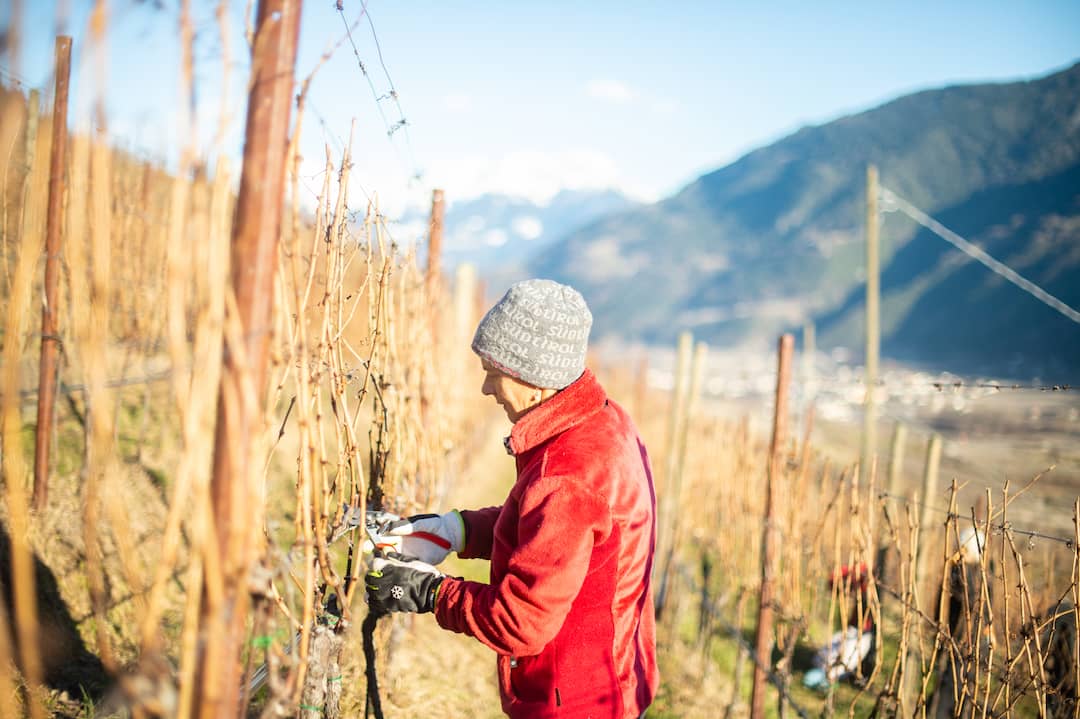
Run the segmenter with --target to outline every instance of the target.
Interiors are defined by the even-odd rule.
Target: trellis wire
[[[980,248],[943,225],[897,194],[882,185],[880,191],[883,202],[883,210],[898,209],[913,220],[1002,277],[1074,322],[1080,323],[1080,313],[1036,284],[1025,278],[1004,263],[996,259]]]

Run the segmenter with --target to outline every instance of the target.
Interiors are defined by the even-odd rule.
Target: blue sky
[[[451,201],[495,190],[544,200],[562,187],[615,187],[646,200],[664,197],[701,174],[807,124],[821,123],[916,90],[960,82],[1031,78],[1080,60],[1080,2],[650,2],[456,2],[368,0],[368,9],[409,129],[389,137],[347,41],[314,78],[310,98],[330,132],[311,114],[306,118],[303,145],[305,182],[315,190],[324,160],[323,145],[348,136],[350,119],[356,117],[355,176],[368,192],[378,192],[391,213],[408,201],[425,203],[432,186],[444,186]],[[179,154],[177,0],[138,3],[124,0],[110,4],[106,94],[110,132],[124,143],[172,163]],[[193,0],[198,39],[198,89],[203,153],[212,154],[209,138],[221,106],[221,43],[213,15],[214,4]],[[0,65],[33,86],[50,83],[52,42],[57,26],[55,2],[25,2],[20,57],[4,57]],[[343,36],[344,26],[332,0],[308,1],[303,11],[298,77],[307,76],[324,50]],[[230,3],[231,129],[220,151],[240,155],[243,89],[247,60],[242,32],[245,0]],[[88,3],[71,0],[66,26],[77,42],[73,124],[85,123],[94,85],[86,39]],[[379,96],[389,90],[367,22],[363,19],[352,34]],[[363,3],[344,0],[345,16],[352,24]],[[400,116],[390,99],[379,101],[390,123]],[[11,18],[10,1],[0,11]]]

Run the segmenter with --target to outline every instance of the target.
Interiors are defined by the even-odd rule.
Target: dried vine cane
[[[371,608],[361,625],[363,651],[366,663],[365,673],[367,681],[367,689],[365,707],[365,718],[384,719],[381,704],[381,699],[379,694],[374,639],[374,634],[378,620],[384,615]]]
[[[378,620],[386,613],[370,608],[361,625],[362,644],[365,661],[366,690],[365,709],[365,719],[384,719],[378,685],[375,644],[374,636]],[[369,533],[371,528],[365,525]],[[353,559],[350,555],[350,564]],[[381,496],[375,498],[381,500]]]

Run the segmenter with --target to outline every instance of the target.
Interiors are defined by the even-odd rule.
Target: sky
[[[544,202],[561,189],[612,187],[647,202],[666,197],[701,175],[802,127],[868,109],[905,93],[957,83],[1034,78],[1080,61],[1080,1],[1004,2],[993,0],[946,2],[575,2],[367,0],[343,1],[340,14],[332,0],[308,1],[303,9],[297,80],[310,75],[327,49],[341,43],[313,77],[302,135],[303,181],[309,202],[319,188],[327,144],[337,158],[355,120],[352,208],[377,195],[387,215],[428,203],[432,187],[443,187],[450,202],[494,191]],[[47,89],[51,83],[53,39],[59,27],[75,37],[72,124],[85,127],[102,84],[109,133],[121,144],[167,163],[175,163],[183,143],[179,78],[178,0],[113,0],[103,55],[93,55],[87,28],[90,2],[23,0],[19,47],[0,58],[0,76]],[[212,3],[192,0],[196,31],[196,89],[201,154],[241,156],[247,52],[243,31],[246,1],[228,3],[228,43],[222,43]],[[228,130],[216,146],[213,139],[223,105],[228,111]],[[0,19],[8,26],[15,22],[11,0],[0,4]],[[228,67],[229,88],[223,101],[223,67]],[[95,73],[94,57],[104,57],[102,74]]]

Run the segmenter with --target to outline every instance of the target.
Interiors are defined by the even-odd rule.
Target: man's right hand
[[[415,557],[428,564],[435,565],[441,563],[448,555],[450,551],[460,552],[464,549],[465,539],[465,524],[460,512],[454,510],[445,514],[427,514],[413,515],[390,524],[383,536],[400,538],[400,548],[396,550],[405,555]]]

